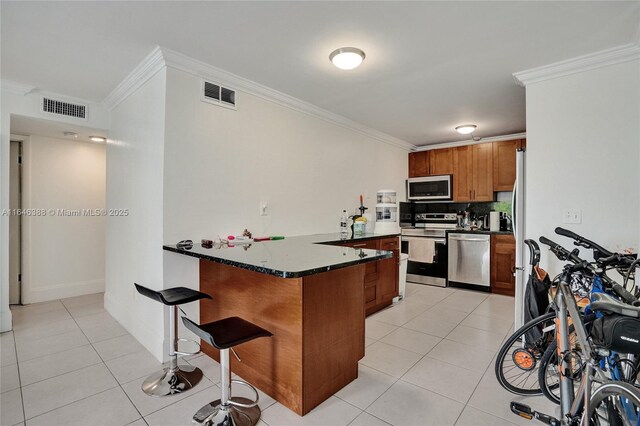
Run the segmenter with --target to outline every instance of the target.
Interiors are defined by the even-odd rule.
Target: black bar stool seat
[[[199,343],[192,340],[178,338],[178,313],[179,305],[203,299],[213,299],[208,294],[184,287],[177,287],[156,291],[135,283],[133,283],[140,294],[170,307],[172,311],[169,316],[169,350],[170,366],[151,375],[142,383],[142,389],[147,395],[159,397],[171,395],[184,392],[194,387],[201,381],[203,374],[199,368],[184,364],[178,365],[177,355],[194,355],[200,352]],[[177,346],[180,341],[192,342],[198,346],[198,352],[181,352]]]
[[[234,346],[262,337],[272,337],[272,333],[250,322],[238,317],[231,317],[201,325],[197,325],[186,317],[182,317],[185,327],[212,346],[220,350],[221,382],[221,398],[204,406],[194,415],[193,420],[194,424],[236,426],[253,426],[257,424],[261,414],[258,404],[259,396],[257,390],[250,384],[241,380],[230,380],[229,357],[229,350],[233,351]],[[231,383],[247,386],[254,391],[255,400],[239,397],[232,397]]]
[[[184,304],[203,299],[212,299],[210,295],[199,291],[184,287],[178,287],[157,291],[145,287],[135,283],[136,288],[139,293],[166,305],[171,306]]]
[[[258,326],[239,317],[231,317],[202,325],[197,325],[190,320],[183,317],[183,322],[187,328],[193,332],[212,346],[218,349],[228,349],[251,340],[262,337],[271,337],[272,333]]]

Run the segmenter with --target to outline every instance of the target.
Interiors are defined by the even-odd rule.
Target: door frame
[[[19,147],[19,152],[20,160],[18,172],[19,209],[23,209],[24,203],[23,193],[24,185],[24,171],[23,167],[24,163],[24,142],[29,138],[25,136],[10,134],[10,144],[17,143]],[[18,251],[19,263],[19,272],[20,278],[18,281],[18,304],[22,305],[24,301],[24,288],[23,290],[24,276],[23,251],[24,233],[22,217],[18,215],[18,243],[19,247]],[[9,286],[11,286],[11,277],[9,280]],[[9,250],[13,249],[10,245]],[[11,181],[9,184],[11,189]]]

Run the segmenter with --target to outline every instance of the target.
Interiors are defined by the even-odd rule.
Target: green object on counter
[[[282,240],[286,238],[283,236],[272,236],[271,235],[270,240]]]

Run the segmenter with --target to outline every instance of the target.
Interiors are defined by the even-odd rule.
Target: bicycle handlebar
[[[584,261],[573,252],[570,252],[563,247],[547,238],[542,236],[538,239],[542,243],[549,246],[552,252],[561,260],[567,260],[577,265],[581,265]]]
[[[570,238],[574,240],[574,244],[596,251],[602,256],[610,256],[615,254],[604,248],[598,244],[579,235],[567,229],[557,227],[555,230],[556,234]],[[594,256],[595,258],[600,257],[598,256]]]
[[[603,258],[602,257],[597,259],[597,262],[600,267],[607,267],[612,266],[617,268],[624,267],[629,267],[633,263],[634,259],[627,255],[615,253],[610,256]]]

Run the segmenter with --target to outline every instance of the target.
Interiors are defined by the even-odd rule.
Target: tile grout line
[[[138,413],[140,416],[140,418],[144,420],[144,417],[138,408],[133,402],[129,396],[129,394],[125,392],[123,387],[119,380],[118,380],[100,354],[92,344],[99,342],[91,342],[91,341],[82,328],[76,319],[71,313],[67,307],[61,299],[60,301],[69,314],[80,330],[80,331],[89,342],[89,343],[102,362],[104,366],[111,375],[118,385],[118,386],[122,392],[127,398],[133,407]],[[102,341],[110,340],[111,339],[106,339]],[[103,304],[104,302],[104,295],[103,297]],[[107,312],[106,308],[104,312]],[[119,335],[115,338],[120,337]]]
[[[490,362],[485,371],[481,376],[473,391],[467,399],[465,403],[463,403],[463,407],[453,424],[455,425],[459,420],[462,414],[466,408],[470,399],[472,398],[486,372],[490,365]],[[462,322],[468,318],[483,302],[487,300],[489,296],[486,296],[477,306],[462,319],[458,325],[447,334],[443,339],[443,340],[447,338],[458,326],[462,324]]]
[[[58,299],[62,305],[78,328],[82,334],[87,340],[92,349],[93,349],[100,359],[100,362],[89,366],[83,367],[84,368],[92,367],[96,365],[102,364],[107,370],[111,375],[117,384],[118,385],[108,389],[102,391],[71,402],[67,404],[62,405],[53,409],[37,415],[31,418],[38,417],[51,412],[70,405],[80,401],[84,400],[111,390],[120,387],[120,388],[130,402],[134,409],[137,411],[141,418],[143,418],[142,415],[136,406],[131,400],[120,384],[111,371],[89,339],[89,338],[84,332],[76,320],[67,307],[61,299]],[[27,419],[25,414],[25,424]],[[62,376],[62,374],[54,377]],[[82,369],[77,369],[77,371]],[[133,421],[137,421],[137,419]]]
[[[416,365],[426,357],[428,357],[428,354],[434,350],[435,346],[424,355],[415,363],[399,378],[377,398],[362,411],[364,411],[373,416],[374,415],[365,410],[367,410],[370,407],[381,397],[393,386],[399,381],[413,385],[425,390],[429,392],[432,392],[442,397],[444,397],[453,401],[459,403],[463,405],[462,409],[456,419],[454,425],[457,423],[460,417],[468,405],[469,400],[470,400],[477,389],[479,385],[486,373],[490,369],[491,363],[486,367],[481,376],[473,391],[467,400],[463,403],[459,401],[453,399],[447,396],[422,387],[406,381],[402,380],[402,377]],[[491,296],[487,295],[471,312],[468,312],[466,316],[458,323],[454,329],[461,325],[463,321],[471,315],[475,310],[479,306]],[[421,313],[416,316],[421,315],[431,309],[437,306],[437,305],[455,294],[455,292],[442,299],[434,305],[431,306]],[[452,329],[446,336],[441,338],[440,342],[448,337],[453,331]],[[448,364],[468,371],[472,371],[463,367],[462,367],[447,363]],[[365,364],[369,368],[384,374],[388,374],[380,371]],[[402,326],[396,326],[400,328],[405,328]],[[485,330],[476,329],[476,330],[485,331]],[[375,340],[379,342],[382,340]],[[396,347],[396,346],[389,344],[392,346]],[[501,417],[495,416],[501,419]],[[427,334],[426,332],[422,334]],[[386,335],[382,337],[383,339]],[[434,337],[439,337],[438,335]],[[489,412],[485,414],[490,414]],[[383,321],[378,321],[381,322]],[[474,327],[469,327],[472,328]],[[413,330],[416,331],[418,330]],[[460,342],[455,342],[458,343]],[[402,349],[404,348],[399,348]],[[408,351],[411,352],[413,351]],[[492,358],[493,360],[493,355]]]
[[[24,396],[23,392],[22,381],[20,373],[20,368],[18,360],[17,351],[17,346],[15,338],[15,334],[12,330],[12,336],[14,344],[14,351],[16,359],[16,367],[18,375],[19,390],[20,392],[21,401],[23,417],[23,421],[26,425],[26,413],[24,405]]]
[[[84,400],[93,396],[98,395],[105,392],[116,388],[118,386],[114,386],[114,387],[109,388],[95,394],[87,396],[71,402],[52,409],[48,411],[41,413],[28,419],[26,417],[26,413],[25,411],[25,416],[24,423],[26,424],[27,420],[31,420],[56,410],[73,404],[80,401]],[[97,365],[101,363],[97,363],[90,366],[83,367],[70,372],[64,373],[53,377],[58,377],[62,375],[72,373],[72,372],[81,370],[85,368],[91,367]],[[24,399],[23,401],[23,411],[24,409]],[[55,300],[60,300],[61,302],[60,298]],[[101,360],[102,364],[104,364],[103,360],[102,362]],[[22,385],[21,387],[21,393],[22,391]],[[107,367],[107,370],[111,373],[108,369]],[[83,331],[80,328],[81,332]],[[30,384],[31,385],[26,385],[28,386],[32,385]],[[41,382],[45,380],[40,381]],[[82,345],[85,346],[87,345]],[[40,382],[35,382],[38,383]]]

